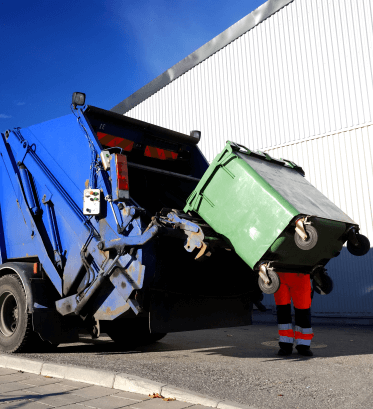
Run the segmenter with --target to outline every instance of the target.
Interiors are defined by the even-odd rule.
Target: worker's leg
[[[304,355],[311,356],[310,347],[312,338],[314,336],[311,324],[311,289],[310,276],[306,274],[293,274],[293,278],[290,287],[290,293],[293,301],[295,312],[295,342],[298,352]]]
[[[280,348],[279,355],[287,355],[291,354],[293,346],[294,338],[294,332],[292,328],[291,305],[290,291],[286,283],[286,273],[279,273],[279,276],[281,284],[279,289],[274,295],[277,308],[277,315],[279,338],[279,344]]]

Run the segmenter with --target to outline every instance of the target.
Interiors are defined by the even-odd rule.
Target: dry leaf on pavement
[[[149,393],[149,397],[154,398],[159,398],[163,399],[164,397],[161,395],[157,393],[153,393],[151,396]]]

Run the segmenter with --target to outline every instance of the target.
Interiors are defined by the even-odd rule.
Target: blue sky
[[[86,92],[88,103],[108,110],[163,72],[261,5],[265,0],[166,0],[106,0],[75,1],[37,0],[0,0],[0,132],[16,127],[25,127],[70,113],[71,94],[75,91]]]

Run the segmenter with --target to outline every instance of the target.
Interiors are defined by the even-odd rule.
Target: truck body
[[[94,337],[105,331],[117,342],[133,344],[149,343],[169,332],[251,324],[252,301],[259,297],[257,277],[244,261],[198,216],[180,211],[208,167],[208,163],[197,146],[200,134],[196,132],[186,135],[84,104],[72,106],[73,114],[26,128],[7,131],[0,136],[0,308],[0,347],[3,351],[14,352],[75,341],[81,329],[85,329]]]

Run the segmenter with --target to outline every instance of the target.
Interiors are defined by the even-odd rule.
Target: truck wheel
[[[365,236],[360,234],[356,234],[356,239],[358,240],[359,244],[360,245],[356,246],[349,241],[347,241],[347,248],[349,252],[355,256],[362,256],[366,254],[367,254],[370,249],[370,243],[369,239]]]
[[[280,287],[280,281],[279,277],[275,271],[271,270],[267,270],[267,273],[270,280],[270,284],[266,284],[260,276],[259,275],[258,282],[259,286],[263,293],[268,294],[273,294],[277,292]]]
[[[303,250],[309,250],[313,248],[317,244],[318,238],[318,234],[316,228],[311,225],[308,224],[304,225],[305,230],[308,236],[309,237],[305,240],[302,239],[296,231],[295,233],[294,238],[296,246]]]
[[[27,314],[26,297],[23,286],[17,275],[6,275],[0,278],[0,349],[5,352],[19,352],[25,350],[33,341],[32,318],[31,314]]]

